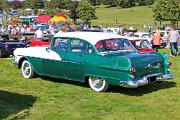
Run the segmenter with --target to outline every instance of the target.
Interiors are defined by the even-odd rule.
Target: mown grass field
[[[107,25],[108,27],[112,26],[116,26],[116,27],[120,25],[129,26],[134,26],[139,28],[143,27],[144,24],[148,25],[152,25],[154,23],[153,14],[152,8],[149,6],[141,6],[129,8],[123,9],[115,7],[109,8],[101,6],[100,6],[96,8],[96,14],[98,18],[98,19],[92,21],[93,25]]]
[[[172,61],[173,65],[171,69],[172,73],[175,75],[175,79],[167,81],[162,82],[154,83],[134,89],[128,89],[116,86],[117,87],[111,87],[107,93],[100,93],[94,92],[83,83],[75,82],[64,80],[45,77],[38,77],[34,79],[28,80],[23,78],[19,70],[12,63],[12,59],[6,58],[0,59],[0,119],[11,120],[21,119],[30,120],[179,120],[180,118],[180,71],[180,56],[176,57],[169,57],[170,61]],[[165,50],[161,50],[161,52],[169,53],[169,51]]]
[[[138,6],[130,8],[123,8],[113,7],[109,8],[105,6],[99,6],[97,7],[96,8],[96,14],[97,18],[96,20],[92,20],[92,24],[93,26],[97,26],[101,25],[105,27],[105,26],[110,27],[117,27],[120,25],[122,25],[127,28],[131,26],[132,26],[138,29],[138,30],[142,29],[141,30],[147,31],[147,27],[150,25],[153,25],[155,20],[154,19],[153,14],[154,16],[153,10],[153,6]],[[170,25],[170,22],[166,21],[162,21],[162,25]],[[157,29],[160,24],[160,22],[156,22],[157,25],[153,28],[153,30]],[[146,28],[143,28],[144,25],[146,25]]]

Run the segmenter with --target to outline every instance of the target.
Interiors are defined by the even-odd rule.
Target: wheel
[[[91,89],[97,92],[103,92],[107,91],[108,87],[108,84],[104,79],[95,77],[89,77],[88,82]]]
[[[28,62],[30,61],[24,60],[22,63],[21,67],[21,71],[23,76],[28,79],[35,77],[35,72],[30,63]]]

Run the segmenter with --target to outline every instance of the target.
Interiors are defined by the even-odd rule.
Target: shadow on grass
[[[131,96],[143,96],[145,94],[151,93],[159,90],[173,88],[171,87],[176,87],[176,83],[172,81],[161,81],[152,83],[142,86],[141,86],[137,88],[125,88],[116,86],[112,86],[109,90],[109,92],[124,94]]]
[[[33,96],[29,95],[24,95],[15,93],[11,93],[7,91],[0,90],[0,120],[7,118],[9,115],[14,114],[18,114],[16,115],[11,119],[22,119],[29,114],[29,108],[35,103],[37,98]]]
[[[145,94],[151,93],[162,89],[168,89],[174,87],[176,87],[176,83],[172,81],[160,81],[152,83],[142,86],[141,86],[137,88],[126,88],[118,86],[110,86],[109,90],[107,91],[110,92],[124,94],[131,96],[141,96]],[[54,82],[59,83],[63,83],[68,84],[75,85],[83,87],[89,87],[88,84],[89,83],[85,83],[74,81],[64,79],[60,79],[48,77],[41,76],[42,79],[45,80]]]
[[[58,83],[63,83],[68,84],[75,85],[83,87],[88,87],[88,84],[87,84],[83,82],[75,81],[66,79],[62,79],[56,78],[45,76],[38,76],[44,80],[53,82]]]

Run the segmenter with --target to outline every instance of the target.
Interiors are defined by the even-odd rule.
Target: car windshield
[[[136,51],[136,50],[133,46],[127,39],[117,38],[114,38],[110,39],[102,40],[96,43],[95,46],[100,53],[103,54],[109,53],[112,52],[117,52],[132,51]]]

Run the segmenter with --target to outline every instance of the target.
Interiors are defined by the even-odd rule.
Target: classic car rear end
[[[171,79],[175,77],[169,72],[169,64],[167,60],[167,58],[165,54],[151,53],[147,54],[139,53],[133,53],[129,54],[128,53],[127,57],[130,61],[131,62],[130,79],[132,80],[126,81],[120,81],[120,85],[124,87],[133,88],[153,82],[155,82],[160,80]]]

